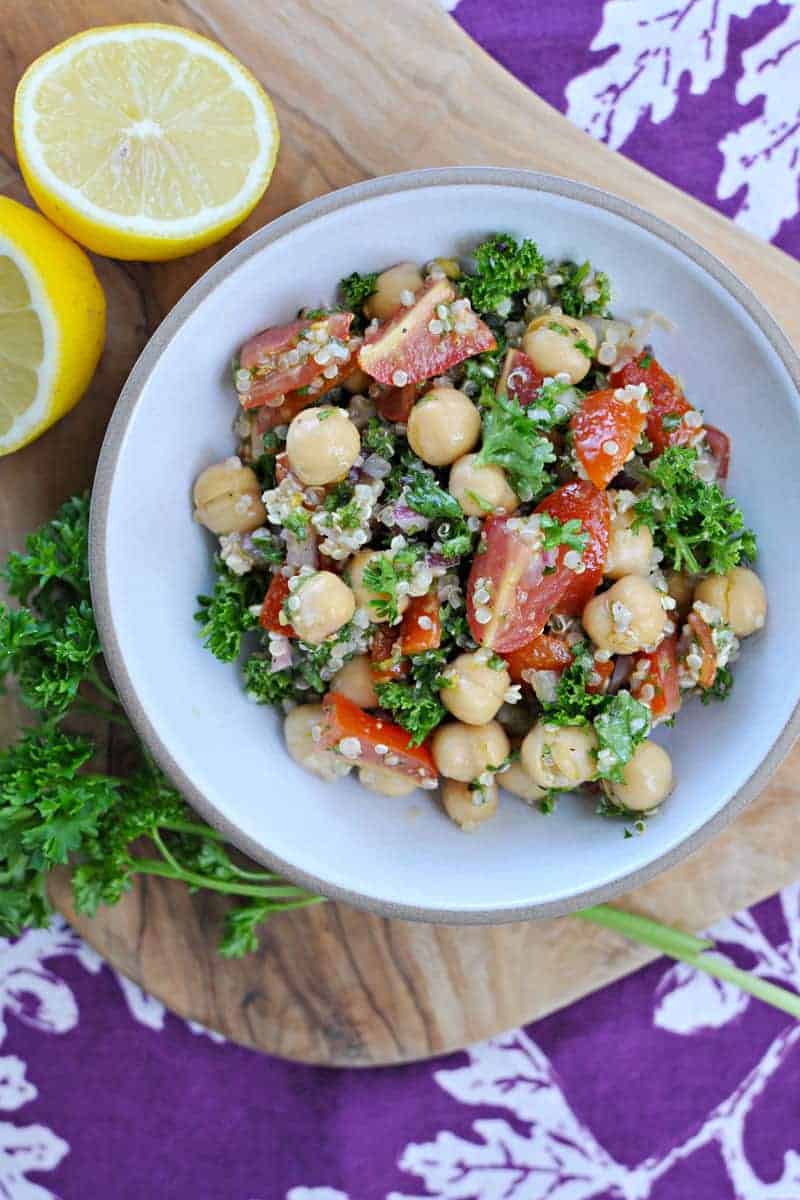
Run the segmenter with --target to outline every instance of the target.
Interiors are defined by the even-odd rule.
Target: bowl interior
[[[178,306],[139,362],[114,419],[98,472],[93,530],[94,583],[101,627],[113,674],[135,721],[189,800],[252,855],[277,864],[315,888],[382,911],[430,919],[475,920],[558,912],[623,889],[688,851],[754,789],[752,777],[793,715],[800,676],[794,532],[800,523],[800,485],[796,463],[800,418],[797,389],[779,352],[746,307],[755,303],[731,292],[731,278],[700,252],[696,261],[654,221],[649,229],[619,201],[606,208],[599,192],[527,176],[473,171],[453,182],[424,176],[413,184],[375,181],[291,215],[239,247]],[[642,837],[624,838],[621,824],[598,819],[587,799],[565,798],[554,815],[543,816],[506,794],[498,817],[473,838],[458,832],[425,792],[401,800],[376,797],[350,781],[323,785],[288,759],[274,712],[247,702],[237,669],[217,663],[201,646],[193,618],[195,596],[211,583],[212,538],[191,522],[190,485],[202,467],[233,452],[234,395],[229,380],[230,357],[253,331],[290,319],[302,304],[330,301],[340,276],[397,262],[463,252],[497,229],[534,237],[545,254],[590,259],[612,276],[614,311],[632,317],[654,308],[675,322],[675,333],[654,332],[655,351],[682,379],[691,399],[733,437],[730,486],[760,538],[760,565],[772,605],[766,630],[744,644],[732,697],[723,705],[690,704],[673,729],[658,732],[674,757],[678,789]]]

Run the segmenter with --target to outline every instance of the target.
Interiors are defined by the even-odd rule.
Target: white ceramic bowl
[[[687,237],[627,203],[576,183],[520,171],[462,168],[419,172],[366,182],[308,204],[259,231],[212,268],[184,297],[157,331],[129,377],[108,431],[95,482],[91,536],[93,591],[103,644],[114,680],[137,729],[190,803],[243,850],[314,890],[381,913],[435,921],[489,922],[557,914],[627,891],[683,857],[719,830],[757,794],[789,746],[797,724],[800,687],[800,607],[795,548],[800,519],[798,360],[766,311],[730,272]],[[351,781],[323,785],[288,759],[274,711],[247,702],[237,668],[219,663],[201,646],[193,616],[196,595],[210,585],[213,547],[209,536],[191,521],[190,489],[201,468],[231,453],[234,397],[229,381],[230,357],[252,332],[289,319],[302,304],[330,301],[340,276],[397,262],[465,252],[491,231],[533,236],[547,255],[590,259],[612,276],[615,312],[631,316],[655,308],[676,322],[674,335],[655,333],[656,350],[684,382],[690,396],[733,440],[730,486],[760,538],[760,566],[771,604],[766,630],[744,644],[732,697],[723,705],[687,707],[674,730],[659,732],[674,757],[678,788],[643,836],[625,839],[620,824],[595,817],[585,799],[563,798],[555,815],[544,817],[507,795],[496,818],[475,836],[463,836],[424,791],[404,800],[376,797]]]

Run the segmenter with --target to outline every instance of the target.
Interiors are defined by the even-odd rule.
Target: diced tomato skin
[[[400,627],[399,644],[401,655],[415,655],[439,648],[441,641],[440,605],[437,594],[432,591],[423,596],[411,598]],[[423,619],[430,625],[426,629],[421,623]]]
[[[394,769],[415,779],[420,783],[438,779],[436,768],[428,745],[412,746],[408,732],[392,722],[365,712],[340,693],[330,692],[323,699],[324,720],[320,744],[322,748],[336,748],[344,738],[356,738],[360,744],[360,752],[350,761]],[[375,746],[387,746],[387,753],[377,754]],[[387,761],[396,758],[397,762]]]
[[[377,412],[384,419],[393,423],[406,423],[414,406],[417,396],[417,384],[408,384],[401,388],[392,387],[376,399],[375,403]]]
[[[444,373],[453,366],[471,356],[496,347],[496,339],[486,324],[476,317],[476,326],[469,334],[458,334],[454,331],[440,334],[432,334],[427,326],[434,317],[437,305],[451,303],[457,296],[451,281],[445,279],[433,281],[420,291],[411,307],[402,309],[386,322],[367,334],[358,355],[359,366],[374,379],[388,386],[393,385],[396,372],[403,372],[406,383],[417,383]]]
[[[589,540],[583,553],[584,572],[577,573],[561,567],[567,574],[565,587],[554,610],[567,615],[579,615],[601,582],[610,539],[610,512],[606,495],[590,482],[576,481],[560,488],[540,502],[535,511],[548,513],[563,523],[574,518],[581,520],[583,532],[589,533]]]
[[[398,630],[383,625],[377,627],[372,636],[369,653],[371,673],[375,683],[383,683],[405,677],[408,672],[408,663],[399,655],[398,638]]]
[[[540,670],[561,671],[572,664],[574,660],[571,650],[563,638],[556,635],[541,633],[530,642],[516,650],[504,654],[510,676],[515,683],[524,682],[523,671],[532,670]]]
[[[647,415],[646,436],[653,446],[652,457],[656,457],[669,447],[687,445],[697,434],[698,430],[689,427],[682,422],[673,429],[664,429],[663,417],[683,416],[692,409],[675,379],[665,371],[652,355],[644,353],[610,375],[609,382],[614,387],[624,387],[630,384],[645,383],[652,408]]]
[[[586,684],[586,690],[591,694],[601,694],[606,692],[615,668],[614,660],[602,661],[595,659],[593,663],[591,675],[599,677],[594,681],[589,679]]]
[[[718,472],[717,477],[718,481],[723,483],[727,480],[730,462],[730,439],[725,433],[714,426],[706,424],[704,428],[707,442],[711,453],[717,462],[718,466]]]
[[[262,603],[259,619],[260,626],[268,631],[290,637],[296,636],[291,624],[282,624],[279,619],[285,602],[290,593],[287,579],[279,569],[273,575]]]
[[[717,672],[717,654],[711,627],[697,612],[691,611],[687,620],[687,623],[702,651],[702,663],[699,670],[698,683],[702,688],[709,688],[713,686]]]
[[[504,394],[518,402],[522,407],[526,407],[536,401],[540,389],[544,381],[544,376],[539,373],[528,356],[518,349],[510,348],[506,353],[501,374],[497,382],[496,395]]]
[[[580,408],[573,416],[570,423],[573,436],[575,451],[591,482],[599,489],[605,488],[618,473],[632,452],[645,427],[646,415],[640,411],[635,402],[625,402],[616,398],[614,388],[593,392],[586,396]]]
[[[341,382],[341,373],[333,380],[323,379],[324,366],[317,363],[312,356],[294,366],[279,369],[266,363],[267,358],[292,348],[299,342],[303,333],[314,325],[321,325],[319,321],[302,320],[274,330],[267,330],[250,340],[241,351],[240,360],[243,367],[254,373],[249,391],[241,395],[242,405],[246,410],[268,405],[270,401],[305,388],[320,380],[322,385],[306,400],[311,403],[326,391]],[[353,313],[335,313],[324,319],[328,335],[339,340],[347,340]]]
[[[638,653],[633,660],[633,671],[635,675],[643,662],[648,664],[648,671],[632,691],[633,697],[648,706],[654,719],[668,719],[676,713],[681,705],[681,696],[678,675],[677,637],[671,636],[663,639],[654,651]],[[654,690],[654,696],[648,700],[642,696],[643,689],[649,684]]]

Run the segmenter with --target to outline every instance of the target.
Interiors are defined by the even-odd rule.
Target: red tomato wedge
[[[645,663],[648,671],[632,691],[633,697],[648,706],[654,719],[668,719],[677,712],[681,704],[681,697],[678,674],[677,637],[673,636],[663,639],[654,651],[638,653],[633,659],[633,673],[638,675]],[[653,689],[653,696],[649,698],[649,687]],[[643,694],[645,687],[648,691]]]
[[[400,627],[399,638],[401,654],[408,655],[420,654],[438,648],[441,642],[441,633],[440,608],[438,597],[435,592],[430,592],[423,596],[411,598]]]
[[[296,637],[291,624],[282,624],[279,619],[284,604],[290,593],[287,579],[279,569],[272,577],[262,604],[259,619],[261,627],[271,632],[282,634],[288,637]]]
[[[588,693],[595,694],[605,693],[607,689],[615,668],[614,660],[600,661],[594,659],[591,675],[585,686]],[[591,676],[596,676],[593,682]]]
[[[574,660],[571,650],[565,641],[556,635],[541,633],[527,644],[505,655],[509,672],[514,682],[524,682],[523,672],[530,670],[542,670],[561,671],[572,664]]]
[[[282,327],[266,330],[247,342],[240,353],[240,366],[251,371],[253,377],[249,392],[242,394],[242,404],[245,409],[260,407],[279,397],[319,383],[308,403],[339,382],[340,374],[330,381],[322,375],[327,364],[320,364],[315,360],[316,348],[325,343],[316,343],[313,338],[304,335],[323,332],[326,338],[347,343],[353,313],[335,313],[316,320],[301,320]],[[287,363],[284,356],[299,349],[300,357],[296,364]],[[351,352],[346,364],[338,363],[341,372],[351,370],[352,347],[347,347]],[[331,360],[336,366],[338,360]]]
[[[586,396],[579,411],[574,414],[570,423],[574,441],[575,452],[591,482],[598,488],[605,488],[618,473],[632,452],[645,427],[646,417],[634,401],[625,402],[616,397],[616,389],[611,388],[591,393]]]
[[[467,586],[467,615],[472,634],[476,641],[503,654],[525,646],[541,633],[549,616],[560,600],[569,582],[567,569],[558,567],[550,574],[545,574],[545,559],[541,551],[535,551],[512,523],[513,517],[493,516],[486,521],[483,532],[483,551],[479,551],[474,558]],[[490,613],[490,619],[483,624],[476,618],[482,610]],[[485,603],[475,597],[486,590],[490,597]]]
[[[344,739],[354,739],[360,744],[356,754],[345,756],[355,763],[367,764],[394,769],[417,780],[420,784],[427,781],[436,781],[438,776],[431,754],[426,745],[412,746],[408,733],[399,726],[382,718],[366,713],[351,701],[339,693],[331,692],[324,697],[323,706],[325,716],[320,744],[324,748],[338,748]],[[382,753],[378,753],[376,747],[381,747]]]
[[[417,395],[417,389],[416,384],[408,384],[401,388],[393,387],[378,397],[375,403],[377,411],[381,417],[390,422],[397,423],[406,423],[414,406]]]
[[[663,417],[681,417],[692,409],[677,382],[665,371],[651,354],[645,352],[609,376],[609,383],[615,388],[644,383],[648,390],[648,397],[652,405],[646,419],[646,434],[653,447],[652,457],[656,457],[670,446],[687,444],[698,433],[697,429],[691,429],[682,422],[673,429],[664,428]]]
[[[523,407],[534,403],[545,378],[536,369],[530,358],[519,349],[511,348],[506,353],[502,371],[496,387],[496,395],[504,394],[514,399]]]
[[[371,670],[374,682],[381,683],[392,681],[405,676],[408,672],[408,663],[399,655],[398,638],[397,631],[387,627],[379,626],[372,635],[370,650]]]
[[[404,376],[402,384],[419,382],[443,373],[456,364],[476,354],[496,348],[496,340],[487,325],[468,309],[464,312],[474,324],[469,332],[459,333],[454,331],[437,333],[430,332],[429,323],[437,319],[437,307],[443,304],[449,307],[456,299],[456,292],[451,282],[446,279],[431,282],[419,292],[413,306],[403,309],[375,330],[367,334],[358,355],[358,363],[366,373],[387,386],[395,384],[397,372]]]
[[[563,523],[575,517],[581,521],[583,532],[590,534],[583,556],[584,571],[579,574],[559,566],[559,570],[567,575],[566,585],[555,607],[558,611],[567,615],[579,615],[602,581],[603,569],[607,553],[610,533],[610,513],[606,496],[588,481],[576,481],[560,488],[537,505],[536,512],[547,512]],[[564,551],[562,546],[559,563]]]
[[[718,481],[724,483],[727,479],[730,462],[730,439],[724,432],[711,425],[705,425],[705,434],[709,449],[718,465]]]
[[[702,661],[698,675],[698,683],[703,688],[709,688],[713,686],[717,672],[717,654],[711,628],[705,620],[697,613],[693,611],[689,614],[687,622],[695,641],[699,644],[702,656]]]

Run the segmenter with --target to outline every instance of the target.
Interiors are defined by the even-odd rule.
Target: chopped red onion
[[[364,474],[375,479],[383,479],[391,472],[391,464],[384,458],[377,454],[370,454],[365,461],[362,468]]]
[[[430,523],[428,518],[424,517],[406,505],[399,503],[394,505],[394,522],[401,529],[405,531],[419,531],[428,528]]]
[[[270,633],[269,645],[271,661],[270,673],[275,673],[292,667],[292,653],[290,641],[285,635]]]
[[[286,565],[291,566],[307,566],[317,567],[318,563],[317,536],[314,528],[308,527],[306,531],[306,538],[302,541],[296,538],[292,532],[284,528],[281,534],[287,545]]]
[[[628,680],[632,672],[633,664],[633,657],[630,655],[620,655],[616,658],[613,672],[609,682],[607,690],[609,694],[615,694]]]

